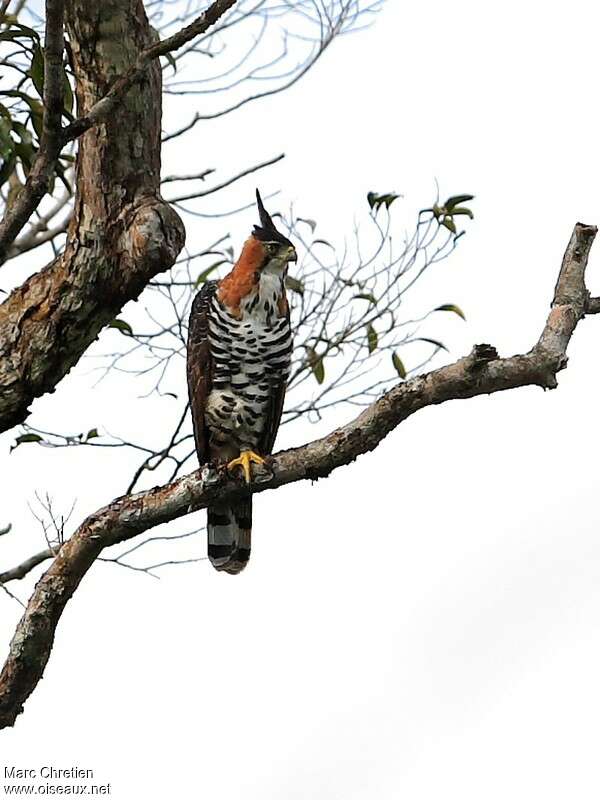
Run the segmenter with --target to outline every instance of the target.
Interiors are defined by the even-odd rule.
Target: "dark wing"
[[[260,454],[271,454],[280,423],[284,403],[286,388],[286,382],[281,380],[281,383],[274,384],[270,390],[270,399],[266,411],[265,423],[263,429],[259,450]]]
[[[287,383],[286,378],[271,384],[269,403],[266,409],[265,416],[265,420],[259,450],[260,454],[271,454],[273,449],[283,410]],[[290,314],[288,306],[286,313],[289,325]]]
[[[212,281],[205,283],[193,301],[189,319],[187,351],[187,373],[188,389],[195,441],[199,464],[203,464],[210,460],[208,449],[208,435],[205,424],[205,405],[212,386],[213,364],[209,348],[208,331],[208,317],[211,301],[217,287],[217,282]]]

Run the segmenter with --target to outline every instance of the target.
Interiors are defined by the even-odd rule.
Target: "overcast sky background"
[[[24,767],[76,765],[94,770],[96,783],[111,783],[113,798],[207,797],[212,800],[391,799],[597,798],[600,643],[600,539],[598,533],[598,319],[590,317],[578,327],[557,392],[532,388],[426,409],[403,424],[373,453],[315,485],[297,484],[256,498],[252,564],[238,579],[220,575],[205,561],[166,573],[160,582],[102,563],[89,573],[63,615],[48,669],[14,729],[1,734],[1,761]],[[492,342],[503,355],[529,350],[542,329],[563,253],[575,222],[600,223],[597,36],[600,12],[594,2],[548,3],[506,1],[501,9],[479,2],[389,2],[371,30],[338,42],[315,69],[289,93],[245,108],[235,117],[198,129],[195,146],[165,148],[165,173],[218,165],[228,175],[238,163],[286,151],[286,160],[260,178],[260,185],[295,203],[327,230],[344,234],[371,189],[404,193],[407,211],[430,204],[438,180],[441,194],[474,192],[476,218],[457,253],[430,277],[422,290],[429,305],[456,301],[467,313],[467,324],[456,318],[436,320],[435,332],[450,346],[452,361],[478,342]],[[1,565],[8,567],[44,544],[26,504],[36,488],[49,491],[63,510],[78,498],[73,524],[123,491],[123,472],[98,451],[55,452],[21,447],[8,460],[11,433],[0,440],[4,464],[1,524],[11,520],[15,532],[0,540]],[[91,384],[88,365],[35,405],[35,416],[83,431],[101,420],[158,430],[169,407],[135,402],[135,389]],[[21,610],[0,596],[1,647],[5,652]],[[592,251],[588,287],[600,294],[600,249]],[[232,204],[250,202],[255,177],[231,190]],[[309,425],[283,431],[280,445],[314,436]],[[231,224],[236,250],[253,220],[250,213]],[[201,221],[190,235],[205,242]]]

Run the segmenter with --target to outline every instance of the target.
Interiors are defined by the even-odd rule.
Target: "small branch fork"
[[[600,312],[600,298],[590,298],[584,282],[589,253],[597,231],[595,227],[577,224],[564,255],[550,313],[539,340],[528,353],[501,359],[491,345],[477,345],[470,354],[454,363],[399,384],[373,403],[353,421],[324,437],[298,448],[279,453],[270,459],[268,479],[251,485],[252,493],[273,489],[296,481],[326,477],[334,470],[355,460],[359,455],[374,450],[389,433],[408,417],[420,409],[455,399],[461,399],[531,385],[548,389],[557,387],[556,375],[567,363],[566,350],[576,326],[585,314]],[[0,677],[0,727],[12,726],[23,709],[23,704],[41,679],[52,648],[55,631],[64,608],[87,571],[105,548],[132,538],[145,531],[211,504],[231,502],[246,490],[227,476],[205,467],[170,484],[137,494],[120,497],[87,518],[72,537],[64,543],[50,567],[37,584],[13,638],[8,656]]]
[[[112,85],[106,95],[93,106],[87,114],[63,128],[61,124],[64,90],[62,61],[64,46],[64,22],[65,0],[46,0],[46,24],[44,54],[44,102],[43,131],[39,150],[26,182],[0,223],[0,265],[5,262],[12,244],[47,192],[48,184],[63,146],[107,118],[117,106],[130,88],[141,79],[150,63],[155,59],[178,49],[205,31],[219,20],[222,15],[236,4],[237,0],[216,0],[190,24],[173,35],[143,50],[132,67]]]
[[[126,93],[143,75],[150,62],[159,57],[164,56],[180,48],[204,32],[221,18],[223,14],[234,6],[238,0],[216,0],[190,24],[168,38],[154,44],[142,51],[139,55],[136,62],[124,75],[117,79],[105,96],[92,107],[87,115],[76,120],[63,130],[63,139],[65,143],[79,136],[90,128],[108,117]]]

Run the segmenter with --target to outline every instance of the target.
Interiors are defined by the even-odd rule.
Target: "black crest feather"
[[[265,242],[276,242],[293,247],[292,242],[277,230],[270,215],[266,210],[263,203],[258,189],[256,189],[256,197],[259,214],[260,226],[255,225],[253,231],[253,235],[258,239]]]

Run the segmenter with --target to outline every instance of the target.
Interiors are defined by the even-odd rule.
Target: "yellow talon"
[[[233,470],[236,466],[241,466],[243,470],[246,483],[251,483],[251,471],[250,464],[253,463],[263,465],[267,462],[262,457],[250,450],[248,450],[240,453],[239,457],[230,461],[227,465],[227,470]]]

